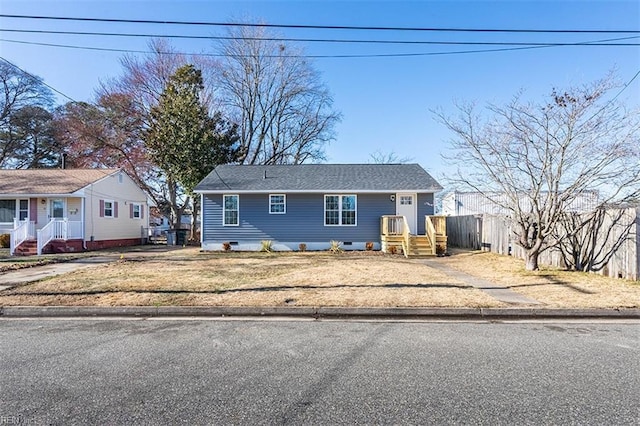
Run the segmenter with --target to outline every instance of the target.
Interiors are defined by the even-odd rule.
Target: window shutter
[[[116,202],[118,201],[114,202],[114,210],[113,214],[114,218],[117,218],[118,216],[118,202]]]
[[[100,209],[99,215],[100,217],[104,217],[104,200],[100,200],[99,202],[100,204],[99,211]]]
[[[140,219],[144,219],[144,205],[141,204],[140,207]]]
[[[133,218],[134,206],[133,204],[130,204],[130,210],[129,208],[130,212],[129,212],[130,214],[130,218]]]

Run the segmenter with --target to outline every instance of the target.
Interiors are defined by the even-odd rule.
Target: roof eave
[[[193,192],[200,194],[224,194],[261,193],[265,194],[274,193],[319,193],[323,194],[330,193],[399,193],[434,193],[439,191],[443,188],[417,189],[377,189],[373,190],[369,189],[364,190],[360,189],[330,189],[308,190],[298,190],[276,189],[262,190],[235,189],[231,188],[229,189],[215,189],[211,190],[207,189],[197,189]]]
[[[0,198],[6,199],[7,198],[39,198],[60,197],[80,197],[83,195],[72,193],[0,193]]]

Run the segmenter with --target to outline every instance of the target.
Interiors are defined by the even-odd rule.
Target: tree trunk
[[[197,219],[199,214],[200,204],[200,200],[195,194],[192,198],[192,204],[193,206],[191,220],[191,239],[195,241],[197,236]]]
[[[535,271],[539,269],[538,262],[538,258],[540,253],[538,249],[531,249],[526,252],[526,262],[525,269],[528,271]]]

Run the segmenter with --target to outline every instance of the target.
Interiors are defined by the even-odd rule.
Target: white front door
[[[417,194],[405,193],[397,193],[396,196],[396,215],[401,216],[405,216],[407,220],[409,227],[409,232],[412,234],[417,234]]]

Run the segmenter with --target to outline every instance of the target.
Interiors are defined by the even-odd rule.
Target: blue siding
[[[425,226],[425,216],[430,215],[434,215],[434,193],[417,193],[418,201],[418,206],[417,210],[418,218],[418,234],[423,235],[426,233]]]
[[[396,203],[389,198],[393,193],[383,194],[357,194],[357,226],[324,226],[324,194],[286,194],[286,214],[269,214],[269,194],[239,194],[239,226],[222,226],[222,194],[206,195],[203,198],[203,242],[212,241],[235,241],[240,242],[268,240],[284,242],[327,243],[332,240],[360,242],[373,241],[380,242],[380,218],[384,215],[395,215]],[[418,193],[418,233],[425,234],[424,216],[433,214],[434,193]]]
[[[203,202],[204,215],[203,220],[203,241],[221,240],[236,241],[255,241],[266,240],[296,242],[327,242],[331,240],[350,241],[380,241],[380,216],[395,214],[395,202],[391,201],[390,194],[357,194],[357,226],[324,226],[324,194],[286,194],[286,214],[269,214],[269,194],[239,194],[239,208],[240,226],[222,226],[222,195],[205,195]]]

